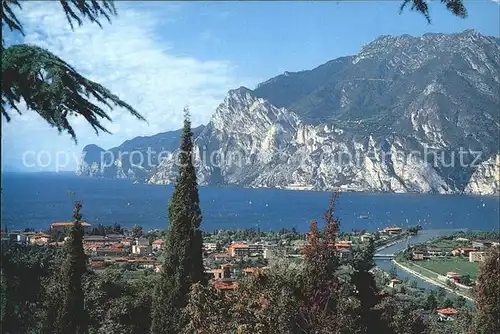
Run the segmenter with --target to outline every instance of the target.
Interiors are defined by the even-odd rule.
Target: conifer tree
[[[92,126],[96,133],[109,131],[101,124],[101,120],[111,120],[110,115],[100,106],[105,105],[110,109],[116,106],[126,109],[139,120],[146,120],[135,109],[103,86],[86,78],[79,73],[70,65],[56,55],[44,48],[34,45],[23,44],[6,46],[2,37],[1,53],[2,61],[2,92],[1,115],[8,123],[10,120],[9,109],[21,114],[20,106],[25,102],[27,109],[37,113],[60,132],[67,131],[76,142],[76,134],[70,122],[70,116],[81,116]],[[59,0],[63,10],[71,27],[76,23],[82,26],[84,18],[102,27],[100,20],[104,17],[109,23],[111,17],[117,14],[113,1],[107,0]],[[24,31],[21,23],[14,12],[14,8],[22,9],[21,3],[16,0],[3,0],[1,13],[2,27],[24,35]]]
[[[82,286],[82,277],[86,271],[86,263],[87,259],[83,247],[83,229],[81,223],[82,218],[80,211],[82,204],[75,200],[73,212],[74,222],[69,231],[68,239],[65,243],[65,257],[62,263],[59,279],[62,291],[60,291],[60,308],[54,323],[53,333],[58,334],[63,334],[70,333],[81,334],[87,332],[87,326],[84,303],[84,294]]]
[[[202,219],[195,168],[193,164],[193,134],[191,130],[191,123],[188,110],[186,107],[184,124],[178,162],[179,172],[172,197],[168,206],[168,235],[164,262],[158,284],[154,295],[151,333],[179,333],[187,322],[182,316],[182,310],[186,305],[191,286],[195,283],[203,282],[202,235],[199,229]]]
[[[481,264],[479,273],[477,279],[477,285],[475,293],[475,301],[477,310],[476,327],[475,325],[476,332],[481,334],[492,333],[500,333],[500,255],[500,247],[496,246],[491,249],[488,256],[485,261]]]

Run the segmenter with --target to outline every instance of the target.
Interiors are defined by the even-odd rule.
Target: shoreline
[[[474,303],[474,299],[462,293],[452,289],[444,284],[440,282],[433,279],[427,277],[405,266],[393,259],[392,262],[394,264],[410,274],[421,279],[426,282],[435,286],[441,287],[448,291],[449,292],[463,297],[468,300]]]

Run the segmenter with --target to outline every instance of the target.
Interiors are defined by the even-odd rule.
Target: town
[[[303,257],[303,249],[309,243],[310,233],[302,233],[292,229],[283,229],[277,232],[255,229],[235,230],[222,230],[203,233],[203,256],[206,278],[211,280],[217,289],[234,289],[238,287],[238,279],[259,270],[264,270],[275,261],[284,259],[300,262]],[[81,223],[84,233],[83,246],[88,258],[88,265],[98,272],[108,268],[121,268],[126,270],[130,278],[137,277],[145,271],[159,272],[163,261],[162,254],[166,244],[166,232],[158,230],[143,232],[141,226],[136,225],[130,230],[119,225],[109,226],[99,225],[95,227],[85,221]],[[341,260],[350,261],[353,255],[353,248],[373,240],[375,246],[380,249],[405,239],[409,235],[416,233],[414,228],[404,229],[400,227],[388,227],[370,234],[364,230],[338,233],[338,241],[333,245]],[[2,232],[2,245],[8,245],[13,243],[31,245],[43,245],[53,247],[61,247],[67,239],[66,235],[73,222],[53,222],[46,231],[35,231],[31,229],[6,231]]]

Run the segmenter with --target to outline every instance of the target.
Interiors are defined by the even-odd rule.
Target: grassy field
[[[479,264],[470,262],[466,259],[452,258],[454,259],[430,259],[422,261],[418,261],[417,264],[425,268],[442,275],[446,275],[447,272],[456,272],[462,274],[469,274],[473,279],[477,276]]]

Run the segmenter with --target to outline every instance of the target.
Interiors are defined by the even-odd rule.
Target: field
[[[431,259],[417,262],[418,265],[432,271],[444,276],[448,272],[456,272],[463,275],[469,274],[473,280],[477,276],[479,265],[478,263],[472,263],[465,259],[452,258],[454,259]]]

